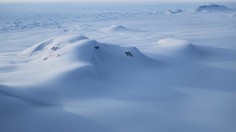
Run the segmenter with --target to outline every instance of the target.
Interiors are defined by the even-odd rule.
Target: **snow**
[[[155,51],[159,53],[157,54],[161,54],[169,56],[174,56],[176,57],[181,55],[183,57],[189,57],[195,55],[197,55],[197,57],[204,55],[204,52],[202,51],[190,42],[186,40],[179,39],[173,38],[163,38],[158,41],[155,49],[157,50]]]
[[[177,3],[171,4],[152,3],[146,4],[128,4],[108,3],[110,4],[92,6],[87,4],[75,5],[48,5],[41,9],[34,4],[17,6],[11,5],[1,5],[0,22],[0,118],[0,131],[7,132],[50,132],[54,131],[61,132],[67,131],[74,132],[82,131],[87,132],[99,131],[104,132],[140,132],[147,131],[154,132],[158,131],[165,132],[173,131],[180,132],[220,132],[224,131],[235,132],[236,100],[236,66],[236,37],[234,9],[226,12],[204,13],[198,13],[193,11],[200,3],[178,5]],[[236,6],[226,4],[231,10]],[[8,6],[16,10],[4,10]],[[39,24],[31,24],[35,22]]]
[[[180,14],[184,12],[183,10],[179,9],[178,9],[174,11],[170,10],[167,11],[166,14]]]

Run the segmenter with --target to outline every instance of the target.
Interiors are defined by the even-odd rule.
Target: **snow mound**
[[[172,38],[165,38],[161,39],[158,41],[159,45],[166,46],[171,46],[174,47],[172,46],[179,47],[186,47],[193,46],[189,41],[180,39]]]
[[[44,41],[29,48],[23,51],[21,55],[24,55],[30,57],[33,62],[37,62],[41,63],[42,61],[45,63],[54,63],[52,64],[59,63],[66,63],[77,62],[75,63],[81,62],[93,65],[96,62],[102,62],[107,64],[108,63],[117,64],[119,63],[114,63],[118,60],[125,63],[127,61],[137,61],[138,63],[146,60],[150,61],[152,59],[150,59],[143,54],[135,47],[122,47],[115,45],[102,43],[95,41],[97,40],[92,40],[82,35],[70,35],[66,36],[62,36]]]
[[[162,38],[164,39],[160,39],[158,42],[157,48],[158,52],[159,53],[167,55],[182,56],[182,55],[187,56],[199,55],[200,53],[200,51],[190,42],[186,40],[173,38]]]
[[[112,25],[108,27],[101,30],[101,31],[106,32],[131,32],[138,31],[134,29],[130,29],[126,27],[119,25]]]
[[[165,13],[168,14],[180,14],[184,12],[183,10],[179,9],[176,10],[172,11],[174,10],[169,10]]]
[[[223,5],[211,4],[206,4],[208,5],[203,5],[198,7],[196,10],[197,12],[208,11],[228,11],[231,9]]]
[[[72,78],[68,80],[67,79],[66,83],[76,83],[74,77],[78,77],[80,75],[85,75],[89,81],[92,78],[99,76],[108,76],[104,74],[121,76],[130,70],[133,71],[140,69],[154,67],[160,63],[150,58],[145,55],[135,47],[125,46],[118,46],[118,45],[102,43],[95,40],[90,39],[85,36],[81,35],[67,35],[65,36],[61,36],[49,39],[33,46],[27,49],[20,54],[23,59],[23,63],[19,68],[20,74],[16,73],[11,79],[12,82],[17,85],[30,85],[38,83],[42,83],[52,79],[66,78]],[[25,78],[19,78],[24,74]],[[27,80],[31,79],[31,82],[27,82]],[[34,75],[33,77],[27,74]]]

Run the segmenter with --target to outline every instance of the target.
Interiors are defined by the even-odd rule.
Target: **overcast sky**
[[[5,2],[3,3],[8,2],[6,3],[12,2],[16,3],[23,2],[134,2],[132,1],[137,2],[145,2],[149,1],[156,2],[171,2],[169,1],[174,2],[236,2],[236,0],[0,0],[0,2]]]

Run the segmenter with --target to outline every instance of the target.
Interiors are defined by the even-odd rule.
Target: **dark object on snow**
[[[47,58],[44,58],[44,60],[47,60]]]
[[[51,49],[55,51],[59,48],[57,47],[52,47]]]
[[[197,12],[206,11],[224,11],[231,10],[229,8],[223,5],[211,4],[207,4],[209,5],[205,5],[199,6],[196,10]]]
[[[130,53],[132,52],[128,51],[124,53],[128,56],[135,57]]]
[[[98,49],[99,49],[99,46],[96,46],[93,48]]]

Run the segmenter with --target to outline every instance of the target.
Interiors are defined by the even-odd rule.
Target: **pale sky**
[[[236,2],[236,0],[0,0],[0,3],[13,3],[11,2],[15,3],[16,1],[16,3],[25,2],[149,2],[147,1],[156,2]]]

